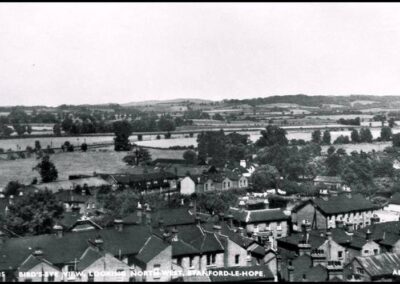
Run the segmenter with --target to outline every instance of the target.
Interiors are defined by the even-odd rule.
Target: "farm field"
[[[94,172],[106,172],[113,173],[121,171],[129,167],[121,159],[128,153],[124,152],[116,152],[110,149],[100,149],[102,150],[83,152],[58,153],[51,155],[51,160],[55,165],[59,173],[59,180],[63,180],[68,179],[68,176],[74,174],[86,174],[90,175]],[[39,161],[34,157],[31,158],[12,160],[0,160],[0,187],[5,187],[8,182],[12,180],[17,180],[23,183],[30,183],[35,176],[40,180],[39,172],[33,170]],[[160,158],[181,158],[183,154],[184,150],[169,150],[149,149],[153,159]]]

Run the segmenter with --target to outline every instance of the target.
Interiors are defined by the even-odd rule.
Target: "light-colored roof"
[[[46,183],[38,184],[34,187],[40,190],[44,190],[47,189],[53,192],[57,192],[60,190],[69,190],[73,189],[78,185],[82,187],[83,187],[85,183],[89,187],[95,187],[108,186],[111,184],[110,183],[99,177],[91,177],[87,178],[83,178],[70,180],[65,180]]]
[[[392,275],[393,271],[397,271],[400,266],[400,254],[392,253],[384,253],[382,254],[364,257],[356,257],[356,259],[363,267],[367,271],[369,275],[373,276],[377,276]]]

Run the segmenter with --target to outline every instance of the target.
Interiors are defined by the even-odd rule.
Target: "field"
[[[68,176],[74,174],[86,174],[90,175],[94,172],[104,172],[115,173],[128,167],[121,159],[126,155],[126,152],[116,152],[109,149],[103,149],[101,150],[84,152],[59,153],[51,155],[51,159],[58,169],[59,175],[59,180],[68,179]],[[27,158],[29,159],[7,160],[0,160],[0,187],[4,187],[10,180],[17,180],[23,183],[30,183],[34,177],[39,177],[38,171],[33,171],[33,168],[39,162],[35,158]],[[181,158],[183,154],[184,150],[165,150],[149,149],[153,159],[160,158]]]

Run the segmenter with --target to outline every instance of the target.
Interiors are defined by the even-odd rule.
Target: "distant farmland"
[[[89,151],[85,153],[81,152],[59,153],[51,155],[51,161],[55,164],[59,174],[59,180],[68,179],[68,176],[74,174],[85,174],[90,175],[94,172],[105,172],[114,173],[127,167],[121,159],[128,153],[124,152],[116,152],[108,149],[104,150],[96,151]],[[32,170],[39,161],[33,157],[28,159],[8,160],[0,160],[0,187],[4,187],[10,180],[17,180],[23,183],[30,183],[34,177],[40,178],[38,172]],[[174,159],[182,157],[184,150],[167,150],[149,149],[153,159],[160,158],[170,158]]]

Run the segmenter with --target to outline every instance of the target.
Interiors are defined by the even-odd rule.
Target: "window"
[[[88,273],[88,282],[94,282],[94,274],[95,273],[92,272]]]
[[[369,252],[369,250],[364,250],[364,254],[368,254]]]
[[[153,273],[154,277],[152,278],[157,279],[161,277],[160,272],[160,267],[162,267],[158,264],[156,264],[153,266],[154,274]]]
[[[216,260],[216,254],[214,253],[212,254],[207,254],[207,265],[211,265],[215,264]]]
[[[205,190],[208,190],[208,184],[205,184]]]
[[[228,187],[230,187],[231,186],[229,181],[228,183]]]
[[[49,275],[47,279],[48,282],[54,282],[55,278],[56,277],[52,274],[53,275]]]
[[[343,256],[343,251],[338,251],[338,258],[342,258]]]
[[[235,264],[239,264],[240,255],[238,254],[236,254],[235,257]]]
[[[375,249],[373,250],[375,255],[379,254],[378,253],[378,249]]]
[[[177,263],[180,267],[182,264],[182,259],[183,258],[179,257],[177,259]]]
[[[193,264],[194,258],[195,257],[191,256],[189,258],[189,267],[193,267]]]
[[[364,274],[364,269],[360,267],[357,267],[357,273],[360,274]]]

